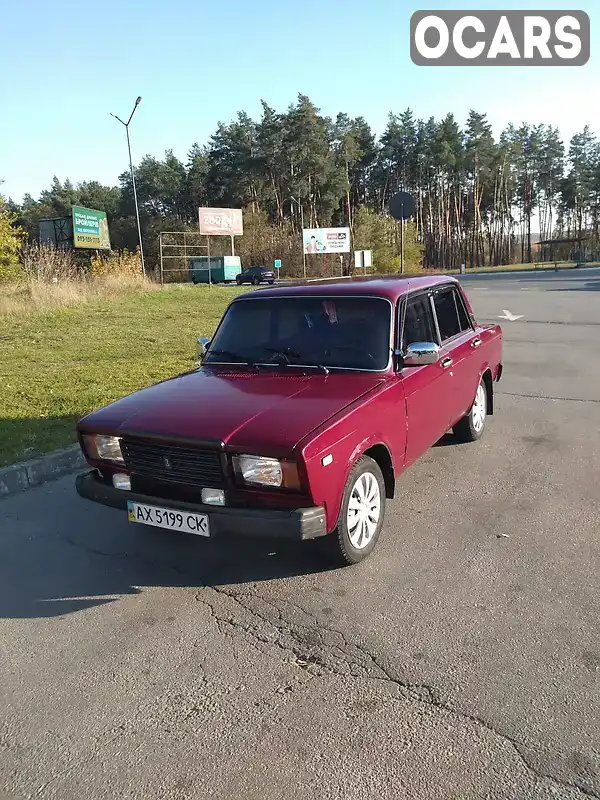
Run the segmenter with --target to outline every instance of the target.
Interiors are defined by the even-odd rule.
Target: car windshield
[[[210,346],[204,363],[231,363],[276,364],[362,370],[382,370],[387,367],[390,355],[390,338],[391,304],[383,298],[294,296],[236,301],[230,306]]]

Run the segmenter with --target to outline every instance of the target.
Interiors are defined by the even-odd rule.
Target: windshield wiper
[[[207,355],[212,355],[219,356],[227,358],[232,359],[236,362],[243,363],[249,366],[255,366],[255,362],[254,362],[246,357],[236,353],[233,351],[225,349],[212,349],[208,351]],[[210,364],[211,362],[207,360],[207,364]]]
[[[321,364],[317,363],[309,363],[311,362],[304,364],[304,366],[317,369],[323,372],[323,374],[328,375],[330,371],[327,367]]]
[[[265,351],[273,353],[276,356],[278,356],[285,360],[285,366],[296,367],[308,367],[321,370],[325,375],[329,374],[329,369],[321,364],[315,363],[308,360],[300,353],[288,347],[280,349],[276,348],[264,347]],[[301,362],[297,364],[290,361],[290,357],[297,359]]]

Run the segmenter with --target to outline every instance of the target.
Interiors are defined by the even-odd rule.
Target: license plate
[[[128,501],[128,522],[142,523],[147,525],[185,532],[206,537],[210,537],[209,520],[207,515],[154,506]]]

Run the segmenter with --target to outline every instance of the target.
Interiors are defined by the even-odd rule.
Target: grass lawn
[[[0,318],[0,465],[5,465],[75,442],[74,423],[86,413],[143,386],[190,369],[196,364],[196,337],[211,335],[228,302],[244,289],[233,287],[210,287],[179,285],[160,291],[126,294],[118,299],[96,299],[82,306],[12,318]]]
[[[228,302],[235,296],[249,288],[176,285],[161,290],[145,291],[124,290],[120,295],[106,297],[90,295],[88,302],[57,308],[41,306],[42,310],[0,314],[0,467],[75,442],[75,421],[90,411],[137,389],[195,367],[197,337],[211,335]],[[495,271],[519,269],[521,264],[488,270]]]

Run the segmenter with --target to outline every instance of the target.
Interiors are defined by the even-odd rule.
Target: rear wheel
[[[462,442],[473,442],[478,440],[484,433],[487,414],[487,391],[485,382],[482,378],[477,389],[475,400],[468,414],[463,417],[453,428],[454,435]]]
[[[336,528],[323,542],[328,548],[330,558],[340,567],[358,563],[367,557],[375,547],[383,525],[385,506],[385,485],[380,466],[368,456],[362,456],[354,465],[347,480],[343,496],[339,519]]]

